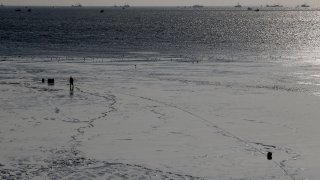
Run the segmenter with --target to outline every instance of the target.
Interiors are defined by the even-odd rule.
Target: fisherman
[[[74,87],[74,82],[73,84],[74,80],[71,75],[69,81],[70,85],[70,91],[73,91]]]

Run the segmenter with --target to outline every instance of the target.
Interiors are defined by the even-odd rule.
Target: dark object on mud
[[[100,9],[100,13],[103,13],[104,12],[103,8],[101,11]]]
[[[267,154],[267,158],[268,160],[272,160],[272,152],[268,152]]]
[[[48,84],[49,85],[54,85],[54,78],[50,78],[47,80]]]
[[[31,12],[31,9],[30,8],[26,11]]]
[[[16,12],[21,12],[21,9],[15,9]]]
[[[41,83],[45,83],[45,79],[43,77],[41,81],[43,82]]]

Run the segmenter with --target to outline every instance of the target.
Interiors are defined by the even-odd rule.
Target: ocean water
[[[263,54],[288,53],[306,51],[312,51],[320,47],[320,11],[263,11],[259,12],[249,11],[218,11],[214,9],[142,8],[131,8],[124,10],[117,8],[105,8],[104,13],[100,13],[100,8],[39,8],[32,8],[32,12],[28,13],[24,7],[21,12],[16,12],[14,8],[0,8],[0,55],[77,55],[84,56],[89,55],[104,56],[132,52],[143,52],[169,54],[188,54],[192,55],[207,54],[221,54],[225,55],[239,53],[247,56]]]
[[[37,58],[44,59],[58,59],[73,60],[93,57],[107,60],[122,61],[143,60],[147,61],[177,59],[183,61],[230,62],[268,63],[256,65],[260,67],[286,67],[285,70],[268,69],[262,70],[270,73],[265,74],[265,78],[275,77],[283,82],[271,82],[278,85],[290,80],[290,86],[296,89],[306,88],[313,93],[318,94],[318,84],[319,78],[318,74],[320,57],[320,11],[296,11],[296,9],[283,9],[279,11],[241,11],[230,8],[205,8],[201,9],[183,8],[129,8],[125,10],[119,8],[55,8],[33,7],[30,13],[23,7],[21,12],[16,12],[17,7],[6,7],[0,9],[0,55],[7,60],[11,58],[28,58],[32,61]],[[245,64],[239,64],[244,74],[253,70]],[[101,9],[106,10],[100,14]]]

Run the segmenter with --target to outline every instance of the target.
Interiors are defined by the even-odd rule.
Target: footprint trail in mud
[[[118,91],[118,94],[134,97],[142,99],[153,102],[182,111],[202,121],[208,125],[209,126],[214,128],[219,131],[217,132],[220,134],[227,137],[233,138],[242,143],[246,146],[248,146],[254,151],[259,153],[264,156],[266,156],[268,151],[272,150],[276,150],[281,151],[287,154],[291,157],[290,159],[286,159],[279,162],[272,160],[273,163],[287,176],[292,180],[296,180],[297,173],[300,169],[296,169],[293,173],[289,173],[288,167],[286,166],[286,162],[290,160],[296,160],[300,155],[294,152],[289,148],[283,148],[272,145],[268,145],[261,143],[255,142],[251,142],[238,136],[237,136],[230,132],[224,129],[212,122],[207,119],[200,116],[190,111],[184,109],[175,105],[164,102],[154,99],[142,96],[134,95],[130,94],[120,93]]]
[[[188,180],[203,179],[201,178],[177,173],[169,172],[164,171],[156,169],[151,169],[140,165],[120,163],[114,163],[103,161],[96,161],[90,163],[94,167],[85,167],[71,173],[62,179],[91,179],[100,178],[111,179],[115,178],[126,179],[151,179],[149,180],[158,179],[175,179]],[[103,112],[101,116],[90,119],[87,126],[83,126],[77,129],[78,134],[72,137],[73,141],[78,142],[73,146],[73,151],[78,152],[74,155],[77,155],[82,153],[75,148],[80,145],[79,143],[78,136],[85,134],[85,129],[89,128],[94,127],[94,121],[104,118],[109,114],[117,110],[114,106],[117,103],[115,95],[101,95],[97,93],[87,92],[79,88],[75,88],[82,93],[88,94],[106,99],[108,102],[109,100],[108,107],[110,110]],[[154,110],[154,113],[158,114],[160,119],[164,118],[164,114],[159,113]],[[85,159],[84,157],[80,159]]]
[[[81,121],[81,119],[70,117],[57,107],[50,97],[47,102],[54,110],[54,114],[62,116],[62,119],[69,119],[64,122],[80,124],[81,127],[77,129],[76,134],[71,137],[71,141],[73,142],[63,147],[59,147],[51,149],[40,147],[36,148],[41,152],[41,156],[36,155],[27,157],[17,157],[10,162],[6,163],[1,162],[0,167],[0,179],[12,180],[19,179],[89,179],[168,179],[177,179],[186,180],[201,179],[196,177],[171,172],[167,172],[155,169],[150,169],[141,165],[129,164],[125,164],[117,162],[109,162],[96,160],[89,158],[78,149],[81,143],[80,138],[85,132],[87,128],[95,127],[94,126],[95,121],[105,118],[112,112],[117,110],[114,106],[116,103],[116,98],[112,95],[102,95],[85,91],[78,89],[80,92],[89,94],[98,97],[106,99],[108,104],[106,112],[102,112],[100,116],[92,118],[87,121]],[[48,92],[38,88],[30,88],[34,91],[41,92],[38,96]],[[29,85],[15,84],[13,85],[18,86],[30,89]],[[81,124],[85,124],[82,127]]]

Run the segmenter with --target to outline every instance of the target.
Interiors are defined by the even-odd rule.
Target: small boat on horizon
[[[243,7],[242,6],[239,2],[238,4],[233,7],[239,8]]]
[[[122,7],[123,10],[131,7],[130,6],[130,5],[126,3],[126,5],[125,3]]]
[[[83,6],[79,3],[77,4],[71,5],[71,7],[75,7],[80,8]]]
[[[283,5],[278,4],[275,4],[271,5],[266,5],[266,7],[283,7]]]
[[[1,2],[0,7],[4,7],[3,2],[2,4]]]
[[[196,8],[203,8],[205,6],[201,5],[194,5],[191,7]]]
[[[305,3],[300,6],[302,7],[311,7],[306,3]]]

